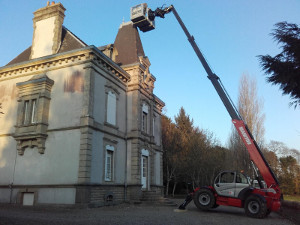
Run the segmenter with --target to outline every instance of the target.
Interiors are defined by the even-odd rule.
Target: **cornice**
[[[153,94],[154,99],[156,107],[161,111],[162,111],[162,109],[165,105],[165,103],[159,98],[155,95]]]
[[[130,79],[130,75],[124,70],[105,56],[105,55],[94,46],[89,46],[84,48],[83,48],[66,52],[43,57],[8,66],[0,67],[0,81],[6,80],[33,74],[44,73],[51,70],[55,70],[64,67],[91,62],[95,65],[100,67],[110,73],[115,75],[119,79],[126,84]]]

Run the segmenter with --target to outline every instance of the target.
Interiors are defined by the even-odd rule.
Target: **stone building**
[[[130,22],[121,25],[114,43],[99,48],[92,45],[87,45],[63,25],[65,9],[61,3],[54,3],[34,12],[33,24],[34,28],[32,45],[6,65],[0,68],[0,100],[4,114],[0,114],[0,202],[28,205],[37,204],[81,204],[94,206],[129,201],[137,201],[150,196],[161,196],[163,188],[161,130],[161,113],[164,103],[153,93],[155,78],[149,71],[150,63],[144,52],[138,31]]]

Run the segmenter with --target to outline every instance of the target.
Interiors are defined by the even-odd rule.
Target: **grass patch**
[[[284,200],[291,201],[295,201],[300,202],[300,195],[284,195],[283,198]]]

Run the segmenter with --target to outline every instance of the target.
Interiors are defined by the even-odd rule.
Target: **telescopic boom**
[[[209,78],[222,101],[228,112],[231,118],[233,123],[244,143],[249,153],[250,157],[252,161],[258,169],[265,182],[269,188],[274,188],[278,194],[279,192],[280,194],[279,183],[275,175],[268,164],[261,151],[254,138],[232,101],[227,92],[220,79],[211,69],[196,43],[194,37],[190,34],[177,12],[173,5],[163,8],[158,8],[154,11],[147,7],[147,3],[141,4],[143,9],[148,11],[144,15],[148,15],[144,18],[138,17],[142,11],[138,11],[138,8],[136,8],[136,12],[131,20],[134,22],[135,17],[139,21],[135,24],[144,32],[154,29],[154,21],[155,17],[159,17],[164,18],[165,14],[172,12],[186,35],[188,40],[193,48],[196,54],[203,66]]]

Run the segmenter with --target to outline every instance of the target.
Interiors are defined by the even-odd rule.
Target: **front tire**
[[[198,190],[194,196],[194,202],[197,207],[198,208],[202,210],[208,210],[212,208],[216,205],[216,200],[214,195],[213,192],[208,189],[200,189],[199,192]]]
[[[259,196],[253,195],[251,195],[246,199],[244,208],[247,216],[255,218],[261,218],[259,219],[266,217],[267,213],[267,207],[266,202],[264,202]]]

